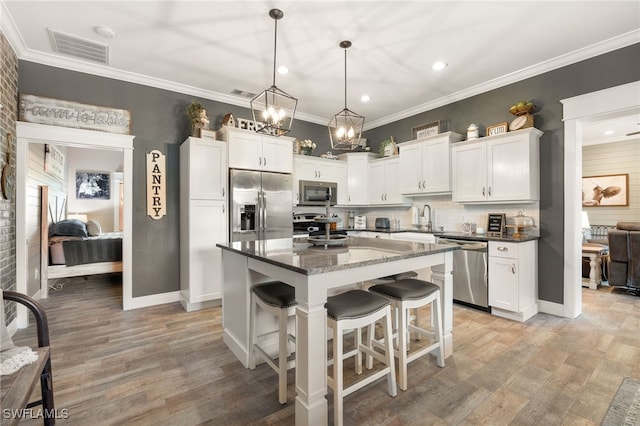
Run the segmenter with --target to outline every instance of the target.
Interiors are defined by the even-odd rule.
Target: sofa
[[[608,231],[609,259],[609,285],[615,287],[622,287],[635,294],[640,296],[640,222],[618,222],[615,229]]]

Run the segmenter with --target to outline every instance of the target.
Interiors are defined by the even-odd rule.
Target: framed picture
[[[412,128],[412,139],[416,139],[424,137],[436,135],[440,133],[440,121],[436,121],[434,122]]]
[[[582,178],[582,207],[600,207],[625,206],[629,206],[628,183],[629,179],[628,174],[618,174],[614,175],[588,176]]]
[[[486,136],[491,136],[500,134],[507,133],[508,129],[508,123],[506,122],[505,122],[493,125],[486,128]]]
[[[76,199],[110,199],[110,176],[108,172],[96,172],[76,171]]]

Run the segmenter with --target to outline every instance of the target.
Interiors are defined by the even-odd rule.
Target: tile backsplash
[[[539,203],[516,204],[466,205],[459,204],[452,202],[450,194],[442,196],[416,197],[408,199],[419,211],[420,216],[423,216],[425,203],[431,207],[431,219],[434,230],[438,230],[443,226],[445,231],[454,232],[462,232],[462,222],[468,222],[475,223],[477,227],[487,228],[488,213],[504,213],[507,218],[507,222],[521,211],[526,216],[533,217],[536,227],[527,231],[528,234],[539,235]],[[367,226],[372,228],[376,217],[388,217],[393,224],[393,219],[399,219],[401,228],[408,228],[413,225],[412,206],[397,207],[335,208],[331,210],[343,218],[345,224],[348,210],[355,210],[357,215],[367,215]]]

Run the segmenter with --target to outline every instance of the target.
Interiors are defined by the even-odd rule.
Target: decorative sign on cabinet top
[[[131,118],[131,113],[127,110],[88,105],[67,101],[30,95],[22,94],[19,101],[19,120],[27,122],[57,126],[101,131],[120,134],[130,134]]]

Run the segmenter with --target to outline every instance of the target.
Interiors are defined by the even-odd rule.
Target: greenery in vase
[[[310,140],[308,139],[300,142],[300,146],[301,152],[305,155],[311,155],[312,151],[316,148],[316,144]]]

